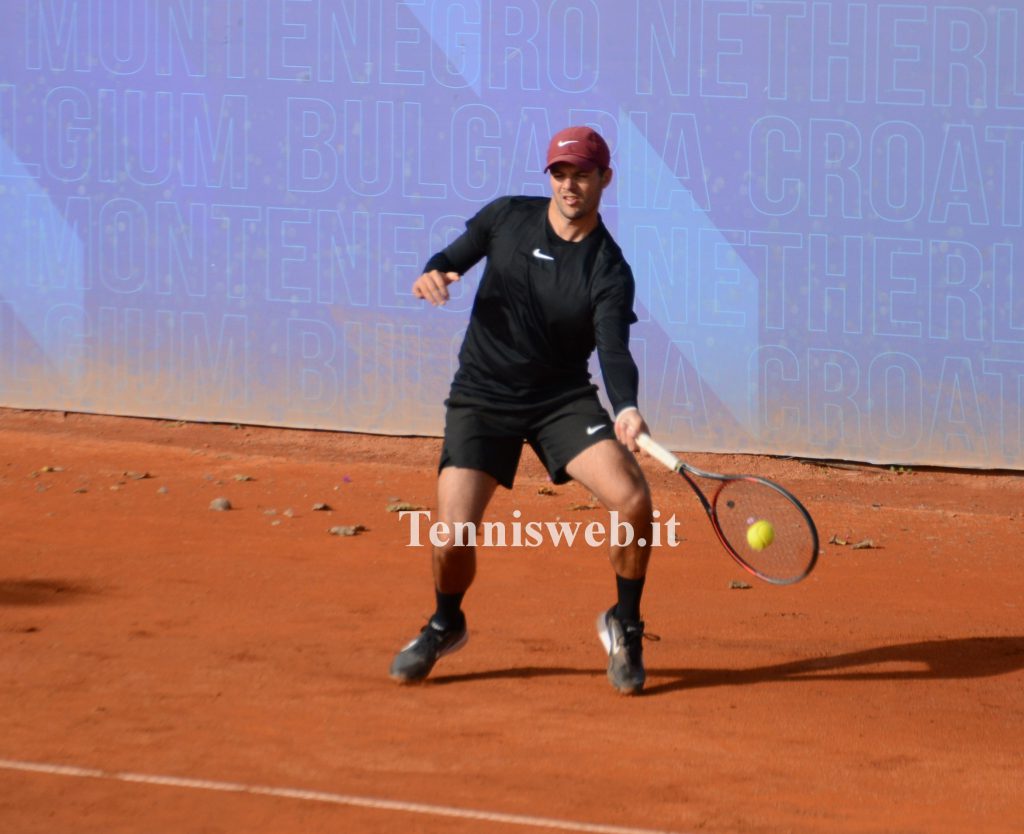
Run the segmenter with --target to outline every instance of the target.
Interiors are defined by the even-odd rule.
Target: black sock
[[[465,623],[465,618],[461,608],[461,603],[466,591],[450,594],[435,590],[436,610],[431,619],[444,629],[461,628]]]
[[[646,577],[641,577],[637,579],[628,579],[616,574],[616,581],[618,598],[614,613],[617,619],[623,621],[640,622],[640,602]]]

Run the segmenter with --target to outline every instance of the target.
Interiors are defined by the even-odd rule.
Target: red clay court
[[[648,629],[662,639],[647,643],[648,689],[641,698],[618,698],[609,686],[592,622],[615,592],[604,549],[482,549],[478,580],[466,601],[472,640],[463,652],[444,659],[424,686],[397,687],[386,676],[391,656],[432,611],[427,551],[406,547],[409,529],[393,505],[432,506],[438,441],[0,409],[0,829],[11,834],[371,832],[1007,832],[1020,830],[1024,737],[1024,636],[1020,563],[1024,482],[1014,473],[891,468],[742,456],[686,455],[694,464],[719,471],[749,470],[780,480],[802,498],[818,521],[823,551],[815,574],[797,587],[775,588],[745,577],[719,547],[687,487],[648,458],[644,464],[662,514],[676,512],[684,545],[655,552],[644,605]],[[499,492],[489,518],[602,519],[578,484],[550,490],[538,464],[528,454],[514,492]],[[329,527],[364,525],[358,536],[331,536]],[[212,513],[210,500],[228,497],[235,509]]]

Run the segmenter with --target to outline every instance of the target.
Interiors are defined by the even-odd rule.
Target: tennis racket
[[[637,439],[638,445],[658,461],[681,476],[696,493],[722,545],[741,566],[759,579],[775,585],[790,585],[807,577],[816,564],[819,546],[817,530],[809,513],[796,497],[779,485],[767,479],[752,475],[729,475],[706,472],[685,463],[643,432]],[[697,479],[713,482],[706,493],[699,487]]]

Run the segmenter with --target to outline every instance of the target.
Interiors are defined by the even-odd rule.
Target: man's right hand
[[[412,285],[412,292],[415,297],[425,299],[435,306],[440,306],[446,303],[449,299],[448,285],[460,280],[460,274],[453,272],[442,273],[439,269],[423,273]]]

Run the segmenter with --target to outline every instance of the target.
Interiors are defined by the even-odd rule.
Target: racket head
[[[740,565],[763,581],[778,585],[795,584],[808,576],[818,560],[819,540],[813,519],[797,498],[780,485],[757,475],[723,476],[710,500],[710,518],[721,543]],[[756,522],[768,522],[769,528],[762,525],[748,538],[748,532]]]

